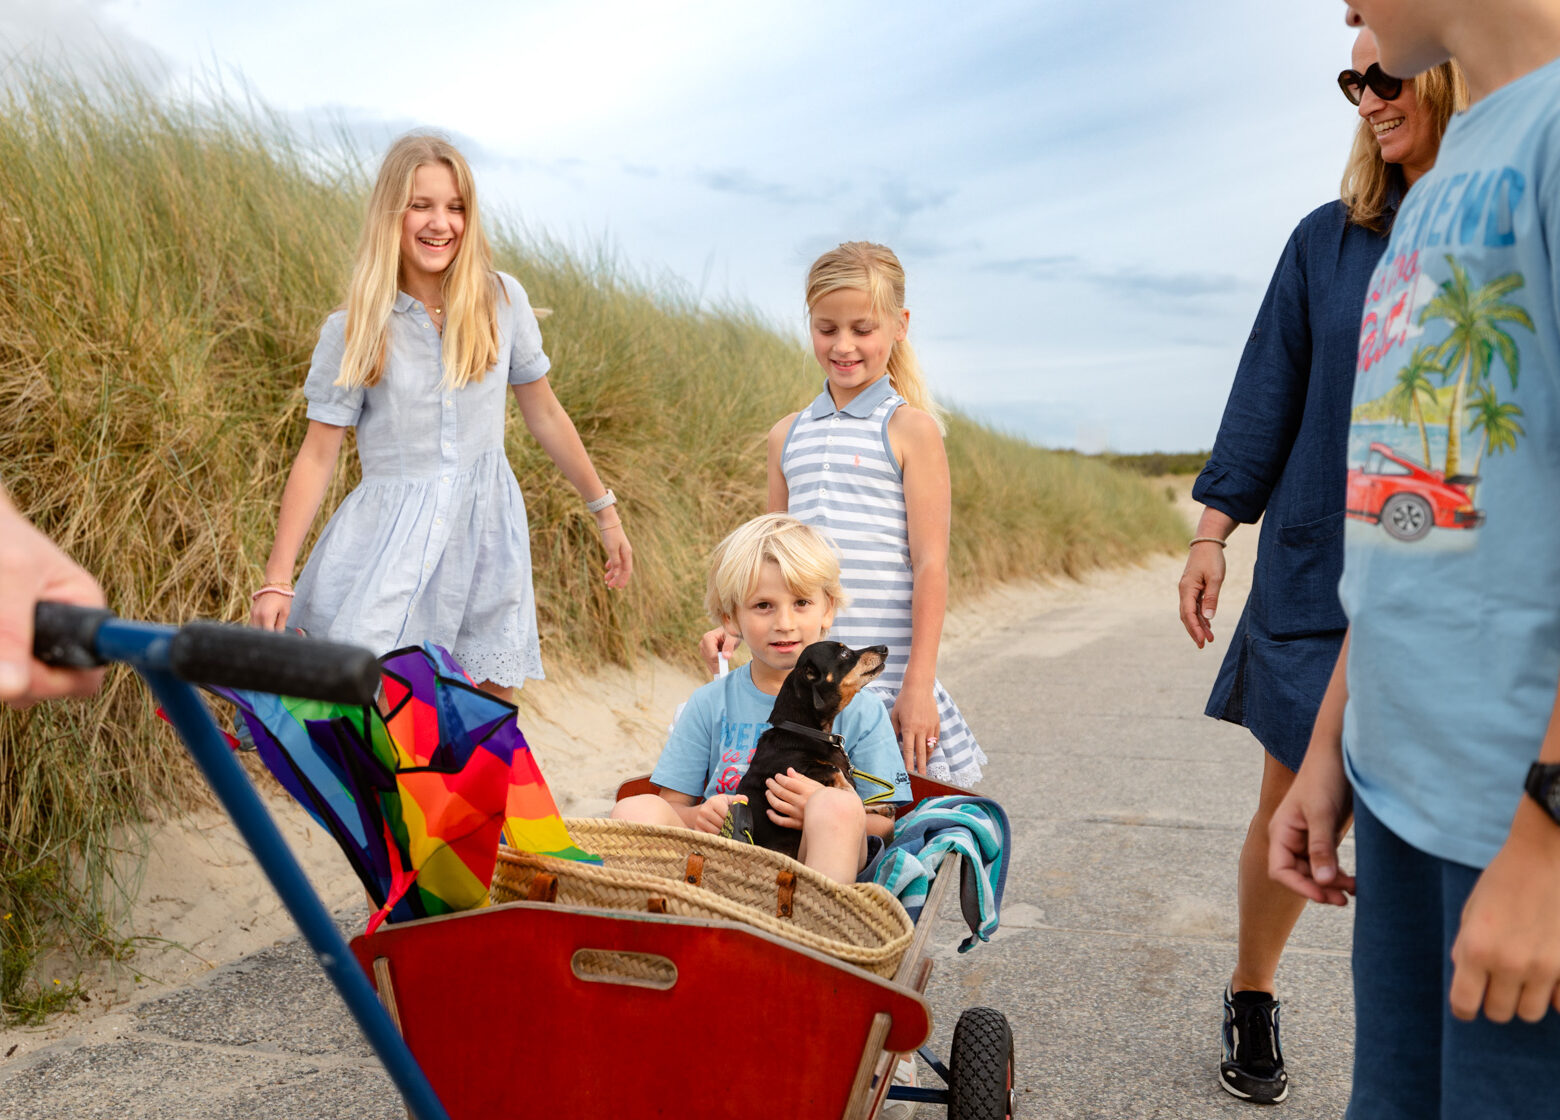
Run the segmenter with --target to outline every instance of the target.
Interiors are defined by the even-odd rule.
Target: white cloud
[[[109,0],[54,0],[41,4],[15,0],[0,0],[0,83],[9,86],[38,68],[51,73],[71,73],[88,82],[101,75],[123,70],[155,83],[162,70],[163,57],[152,45],[130,33],[109,16]]]
[[[415,124],[442,126],[468,145],[488,204],[568,242],[609,242],[642,272],[669,270],[706,298],[748,301],[788,330],[800,321],[801,276],[813,254],[843,238],[886,239],[906,260],[917,345],[935,390],[956,399],[1038,403],[1067,422],[1032,425],[1036,437],[1071,441],[1074,430],[1108,431],[1115,447],[1204,447],[1211,439],[1253,313],[1290,228],[1310,209],[1334,196],[1355,117],[1333,83],[1353,40],[1335,9],[1307,0],[1205,0],[1196,4],[1100,0],[1088,5],[877,3],[584,0],[472,1],[446,17],[412,0],[282,0],[258,7],[199,0],[63,0],[37,8],[0,9],[0,34],[24,46],[95,20],[116,49],[167,59],[176,72],[236,71],[262,100],[301,122],[334,118],[371,144]],[[1060,260],[1068,269],[993,269],[994,262]]]

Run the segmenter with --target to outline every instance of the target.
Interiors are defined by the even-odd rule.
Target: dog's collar
[[[790,721],[783,721],[773,726],[779,729],[799,734],[805,737],[843,749],[844,745],[843,736]]]

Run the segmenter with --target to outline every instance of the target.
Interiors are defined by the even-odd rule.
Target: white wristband
[[[605,494],[601,497],[586,503],[586,510],[593,515],[615,504],[617,500],[612,490],[608,489]]]

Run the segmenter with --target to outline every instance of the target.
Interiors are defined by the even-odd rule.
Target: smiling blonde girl
[[[808,408],[780,419],[768,440],[768,508],[787,513],[831,536],[843,554],[842,579],[852,605],[834,621],[833,638],[854,647],[884,643],[891,649],[886,669],[870,687],[887,705],[907,769],[968,788],[980,779],[986,758],[960,712],[935,675],[947,596],[951,494],[940,412],[927,391],[909,341],[904,269],[890,248],[866,242],[849,242],[822,255],[808,272],[806,295],[814,355],[826,377],[824,389]],[[708,660],[735,642],[712,630],[701,644]]]
[[[300,628],[313,635],[364,645],[380,653],[428,640],[446,647],[482,687],[501,694],[542,676],[524,500],[504,451],[505,385],[511,387],[528,429],[586,501],[604,540],[608,587],[626,586],[633,557],[611,492],[602,485],[572,423],[547,383],[550,364],[526,293],[514,277],[493,270],[491,248],[482,229],[472,174],[460,152],[439,136],[414,133],[395,142],[385,156],[371,196],[345,307],[325,320],[305,385],[309,426],[283,493],[276,537],[261,588],[254,593],[251,622],[266,629]],[[333,513],[294,588],[291,582],[297,556],[333,475],[345,430],[355,426],[363,479]]]

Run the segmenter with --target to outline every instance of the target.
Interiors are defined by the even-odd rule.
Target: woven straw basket
[[[880,885],[868,883],[841,884],[783,855],[756,846],[689,830],[576,817],[565,822],[577,846],[603,857],[602,867],[501,847],[491,889],[494,903],[522,900],[557,902],[564,905],[739,921],[887,978],[893,976],[913,934],[912,922],[896,898]]]

